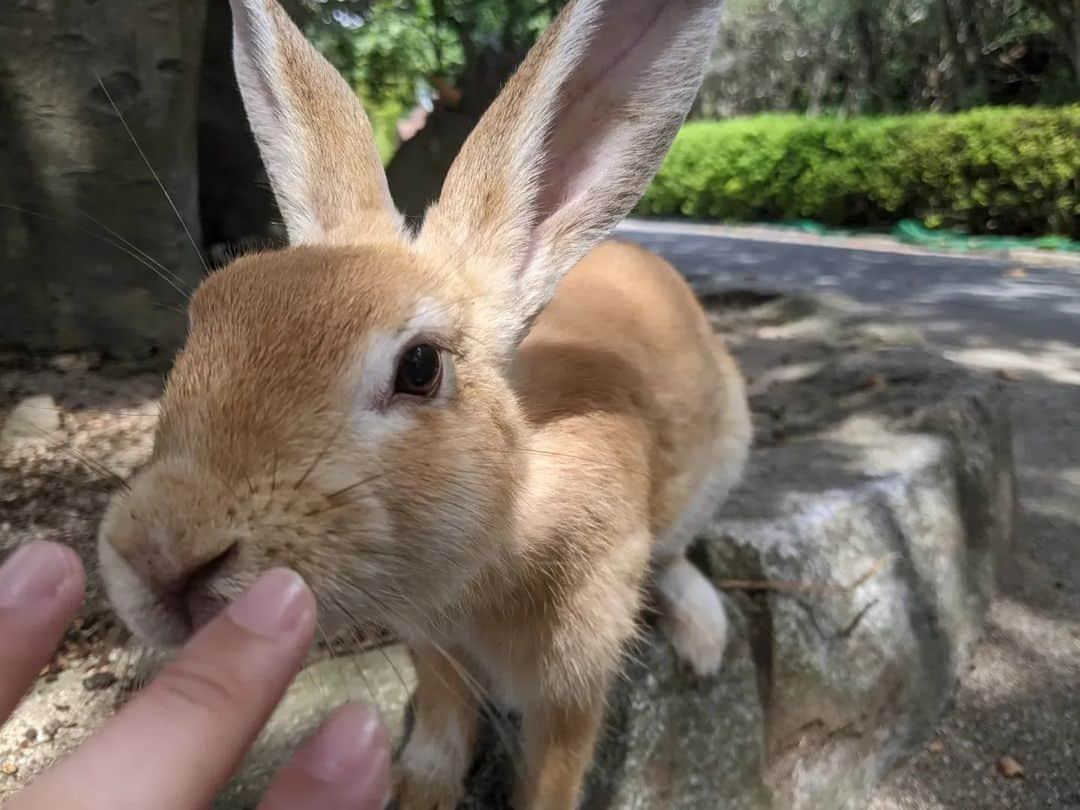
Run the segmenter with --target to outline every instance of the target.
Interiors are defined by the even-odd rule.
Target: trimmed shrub
[[[879,227],[914,218],[931,228],[956,227],[977,234],[1041,235],[1051,233],[1080,238],[1080,105],[1061,108],[987,108],[954,115],[933,114],[842,120],[770,115],[716,122],[692,122],[683,127],[658,174],[637,208],[638,214],[738,221],[786,221],[809,218],[831,226]]]

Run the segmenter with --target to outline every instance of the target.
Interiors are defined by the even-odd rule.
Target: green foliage
[[[971,233],[1024,235],[1052,233],[1080,237],[1080,104],[1059,109],[985,108],[951,116],[936,114],[859,119],[812,119],[787,115],[770,115],[719,122],[694,122],[685,126],[637,210],[640,214],[740,221],[786,221],[808,217],[832,226],[878,227],[913,218],[932,228],[957,227]]]
[[[523,54],[566,0],[338,0],[297,0],[300,4],[297,16],[310,40],[339,69],[361,97],[370,116],[384,161],[388,160],[397,146],[396,122],[422,98],[431,97],[435,78],[456,86],[466,83],[470,72],[491,68],[494,55],[509,53]],[[501,84],[506,75],[495,76],[495,85]],[[517,59],[507,62],[507,72],[512,68]]]
[[[372,102],[361,98],[372,125],[376,143],[380,157],[384,166],[389,163],[399,145],[399,137],[397,127],[398,121],[408,114],[408,109],[400,100],[391,99],[380,102]]]
[[[304,0],[312,15],[305,21],[306,34],[368,101],[379,104],[391,99],[411,105],[431,78],[439,77],[455,84],[467,71],[474,69],[487,51],[528,47],[562,4],[561,0],[517,0],[513,2],[490,0],[376,0],[361,2]]]
[[[320,51],[335,65],[368,103],[377,106],[390,101],[409,106],[415,102],[420,86],[429,76],[452,70],[462,61],[461,50],[448,30],[437,23],[429,0],[407,3],[383,0],[368,5],[362,12],[326,7],[306,25],[308,36]]]

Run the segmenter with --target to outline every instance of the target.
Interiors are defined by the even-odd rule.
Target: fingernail
[[[302,616],[311,609],[311,598],[306,585],[299,575],[289,569],[274,569],[264,575],[238,600],[228,608],[227,614],[233,621],[256,635],[268,638],[275,638],[296,628]]]
[[[383,788],[372,784],[373,780],[379,777],[379,770],[389,770],[389,746],[387,734],[374,710],[358,704],[347,704],[336,712],[298,756],[299,764],[316,780],[337,785],[352,784],[378,788],[381,795]]]
[[[27,606],[54,598],[67,580],[75,572],[69,551],[54,543],[35,541],[16,550],[0,568],[0,608],[8,609]]]

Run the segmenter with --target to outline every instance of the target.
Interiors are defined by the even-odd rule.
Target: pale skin
[[[280,568],[265,575],[225,612],[198,632],[160,676],[82,746],[5,804],[9,810],[123,810],[152,807],[162,810],[194,810],[207,807],[232,774],[301,665],[315,632],[315,610],[312,595],[297,575]],[[59,544],[35,542],[15,552],[0,570],[0,719],[8,717],[50,656],[83,599],[85,575],[76,554]],[[351,703],[338,709],[275,777],[258,810],[374,810],[383,806],[389,787],[389,737],[372,710]]]

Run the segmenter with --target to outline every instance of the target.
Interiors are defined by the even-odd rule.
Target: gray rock
[[[716,579],[735,578],[773,583],[740,596],[750,621],[766,729],[766,780],[774,795],[761,807],[822,808],[862,807],[876,781],[927,739],[951,697],[956,678],[964,671],[994,585],[994,572],[1011,539],[1015,502],[1009,417],[1002,387],[913,350],[854,355],[826,365],[817,373],[762,394],[754,410],[786,416],[794,438],[757,450],[744,486],[711,527],[699,549],[699,558]]]
[[[0,450],[13,448],[27,444],[40,444],[56,437],[60,429],[60,411],[54,399],[47,395],[28,397],[14,407],[7,417],[0,432]]]
[[[665,639],[653,632],[635,653],[627,668],[627,676],[617,687],[608,720],[608,734],[601,743],[583,806],[589,810],[605,808],[669,808],[676,810],[723,807],[738,810],[767,806],[771,791],[764,782],[765,720],[758,694],[758,686],[747,623],[740,611],[729,602],[727,607],[733,619],[731,640],[723,673],[714,678],[699,679],[677,664]]]

